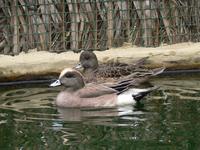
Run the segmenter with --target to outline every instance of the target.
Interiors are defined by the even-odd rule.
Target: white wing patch
[[[132,96],[133,93],[132,93],[131,89],[127,91],[122,93],[119,95],[118,94],[117,101],[117,105],[122,106],[123,105],[127,105],[136,103]]]
[[[145,92],[151,90],[147,88],[148,89],[139,89],[133,88],[131,89],[130,89],[124,92],[119,95],[118,94],[117,101],[117,105],[119,106],[126,105],[135,104],[136,102],[133,97],[132,95],[136,95],[142,92]]]

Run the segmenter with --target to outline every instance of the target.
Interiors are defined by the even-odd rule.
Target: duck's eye
[[[66,79],[67,78],[70,78],[74,77],[74,74],[70,73],[69,73],[65,74]]]

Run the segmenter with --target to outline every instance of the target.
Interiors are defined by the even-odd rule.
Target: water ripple
[[[60,90],[59,88],[50,88],[46,86],[31,86],[27,88],[23,87],[12,88],[0,92],[0,125],[3,136],[0,137],[8,141],[3,145],[8,145],[11,143],[16,143],[13,149],[96,149],[106,145],[105,149],[110,146],[110,149],[119,149],[116,144],[121,143],[124,149],[130,149],[131,146],[141,149],[148,149],[143,145],[152,146],[150,149],[157,149],[153,146],[167,146],[166,149],[188,149],[185,147],[181,148],[176,146],[183,145],[187,145],[187,141],[193,141],[198,147],[200,126],[199,120],[200,120],[200,80],[185,80],[174,78],[166,79],[168,78],[153,80],[154,84],[162,87],[147,97],[140,103],[134,106],[129,106],[125,107],[100,109],[85,108],[77,109],[58,108],[53,104],[57,94]],[[97,144],[101,146],[96,147]],[[37,145],[42,146],[38,148]]]
[[[159,104],[159,106],[165,106],[167,111],[171,111],[173,100],[174,98],[178,98],[180,100],[200,100],[200,87],[199,89],[200,81],[195,79],[195,82],[178,80],[172,80],[170,81],[161,79],[153,81],[155,85],[160,85],[161,88],[145,99],[142,103],[147,103],[144,105],[136,106],[122,107],[110,109],[93,109],[89,108],[79,109],[64,109],[55,107],[54,100],[57,94],[60,90],[60,88],[38,87],[21,88],[8,90],[0,93],[1,98],[0,105],[0,109],[10,110],[16,112],[21,115],[19,118],[15,118],[15,121],[19,122],[28,121],[26,122],[49,121],[53,121],[57,122],[61,121],[72,122],[81,122],[85,124],[90,124],[116,126],[135,126],[135,123],[140,122],[144,122],[150,119],[151,114],[153,116],[158,115],[155,109],[155,105]],[[148,107],[148,109],[145,108]]]

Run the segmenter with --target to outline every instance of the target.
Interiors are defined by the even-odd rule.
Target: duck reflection
[[[104,125],[110,122],[110,123],[114,123],[113,120],[115,117],[119,117],[122,119],[126,117],[131,119],[132,121],[135,117],[136,119],[135,114],[141,113],[141,111],[136,109],[134,106],[122,106],[124,107],[110,108],[103,108],[99,109],[95,108],[96,109],[88,108],[57,108],[57,109],[60,114],[60,118],[61,118],[65,121],[73,121],[92,122],[96,124],[104,124]],[[128,116],[130,117],[127,117]]]

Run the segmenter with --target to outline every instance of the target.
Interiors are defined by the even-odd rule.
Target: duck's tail
[[[127,105],[134,104],[139,101],[143,98],[149,93],[158,88],[159,87],[154,86],[156,87],[152,87],[144,89],[132,88],[125,91],[121,93],[117,96],[117,104],[118,106]]]
[[[163,71],[167,68],[163,67],[159,67],[161,68],[156,68],[150,71],[152,71],[152,76],[155,76],[160,74],[164,72]]]
[[[134,93],[132,94],[132,98],[133,97],[135,101],[139,101],[143,98],[148,94],[153,91],[159,88],[160,87],[155,86],[153,87],[152,87],[144,89],[136,89],[138,90],[134,89]]]

